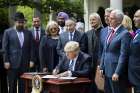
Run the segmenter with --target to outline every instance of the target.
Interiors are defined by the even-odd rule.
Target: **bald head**
[[[133,18],[135,26],[135,27],[140,28],[140,9],[136,11],[134,15],[134,20]]]

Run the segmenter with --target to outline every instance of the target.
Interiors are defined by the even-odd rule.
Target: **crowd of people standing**
[[[101,17],[98,13],[94,13],[90,14],[89,18],[91,30],[87,31],[84,31],[83,28],[78,29],[79,23],[80,22],[76,23],[76,20],[72,18],[69,18],[68,14],[64,12],[59,12],[57,16],[56,21],[51,21],[47,24],[45,30],[41,25],[41,21],[38,16],[34,16],[32,20],[33,22],[33,27],[30,29],[25,28],[26,20],[22,12],[17,12],[14,17],[15,26],[5,30],[2,40],[2,50],[0,51],[0,55],[3,55],[2,59],[4,60],[4,67],[8,77],[0,77],[0,90],[4,89],[10,93],[17,93],[17,84],[18,86],[18,93],[25,93],[25,83],[20,77],[23,73],[28,72],[47,72],[53,74],[57,76],[67,76],[86,77],[91,79],[92,83],[89,89],[89,93],[98,93],[98,89],[95,82],[96,72],[98,69],[101,77],[105,79],[104,88],[104,93],[128,93],[128,88],[133,87],[135,93],[140,93],[140,59],[139,54],[140,48],[140,10],[137,10],[134,16],[133,20],[129,16],[125,15],[122,11],[116,9],[110,8],[106,8],[104,18],[107,25],[105,28],[102,23]],[[133,21],[137,30],[135,32],[132,28],[132,23]],[[80,23],[80,27],[84,25]],[[7,76],[4,73],[3,76]],[[6,93],[5,91],[0,93]]]

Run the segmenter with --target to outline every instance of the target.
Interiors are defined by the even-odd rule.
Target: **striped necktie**
[[[75,60],[71,60],[69,66],[69,70],[72,71],[73,71],[74,61]]]
[[[113,28],[112,31],[111,31],[109,36],[107,40],[108,45],[112,40],[115,33],[115,30]]]

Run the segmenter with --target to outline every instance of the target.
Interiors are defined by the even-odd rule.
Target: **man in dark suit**
[[[64,76],[68,76],[83,77],[89,77],[90,71],[90,63],[91,59],[90,56],[82,52],[80,52],[80,50],[79,43],[74,41],[70,41],[68,42],[67,42],[64,48],[65,54],[64,56],[63,54],[63,58],[56,67],[53,71],[53,74],[58,76],[59,77]]]
[[[127,79],[127,72],[126,74],[127,69],[126,68],[128,59],[128,55],[130,40],[130,35],[128,31],[121,25],[123,18],[123,13],[119,10],[113,10],[110,15],[110,25],[112,29],[112,31],[108,34],[108,38],[106,39],[106,43],[104,48],[101,60],[100,69],[100,73],[105,76],[105,80],[106,84],[105,83],[105,88],[107,88],[105,92],[108,93],[128,93],[127,91],[127,87],[126,83]]]
[[[66,26],[65,24],[66,28],[66,32],[65,32],[61,34],[60,35],[58,42],[57,49],[59,55],[61,58],[64,54],[64,51],[63,51],[65,44],[69,41],[75,41],[79,42],[81,51],[86,52],[87,52],[87,35],[86,37],[85,33],[77,31],[75,29],[76,24],[74,20],[70,19],[69,18],[66,22]]]
[[[35,62],[34,60],[35,64],[34,68],[29,71],[40,71],[40,67],[39,56],[39,46],[41,38],[45,35],[45,31],[41,26],[41,21],[39,17],[37,16],[36,15],[33,19],[33,28],[31,29],[33,37],[34,41],[33,39],[34,42],[33,46],[34,50],[34,54]]]
[[[134,88],[134,93],[140,93],[140,77],[139,79],[140,75],[140,53],[139,55],[140,51],[140,10],[137,10],[134,16],[134,20],[133,18],[134,22],[136,28],[137,26],[136,34],[132,40],[131,39],[130,48],[129,62],[128,67],[128,74],[129,80],[132,85]]]
[[[14,19],[15,21],[15,26],[10,28],[6,30],[5,30],[3,38],[3,44],[2,42],[4,53],[4,65],[6,70],[7,68],[8,80],[9,88],[9,92],[7,93],[17,93],[17,80],[18,82],[18,93],[24,93],[25,89],[23,80],[20,79],[20,75],[21,75],[25,72],[26,72],[31,68],[34,66],[34,60],[32,54],[33,56],[32,46],[33,38],[31,32],[25,29],[25,21],[26,21],[23,14],[24,13],[18,12],[15,15]]]

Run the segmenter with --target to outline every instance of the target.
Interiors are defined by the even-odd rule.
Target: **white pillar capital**
[[[122,0],[110,0],[110,7],[113,7],[111,8],[122,10],[122,2],[123,4]]]

